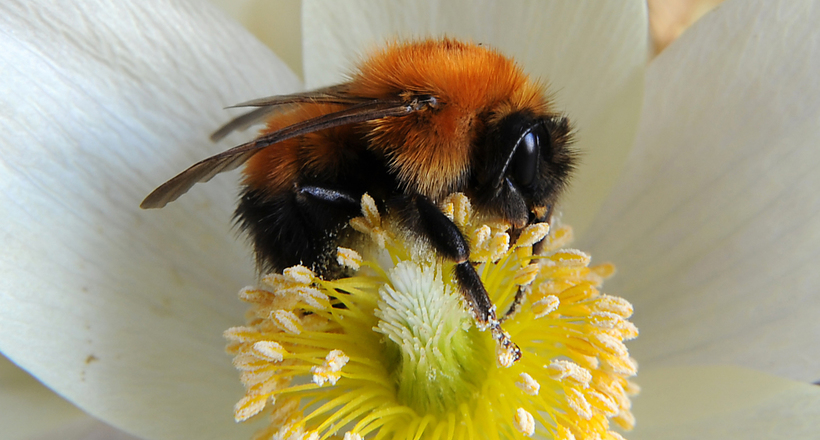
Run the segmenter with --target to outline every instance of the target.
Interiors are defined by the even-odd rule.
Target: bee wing
[[[235,169],[264,148],[288,139],[329,128],[387,117],[402,116],[418,110],[429,102],[422,100],[417,100],[410,103],[398,100],[381,100],[361,103],[342,110],[297,123],[260,137],[250,142],[238,146],[198,162],[157,188],[144,199],[140,206],[142,209],[161,208],[183,195],[196,183],[208,181],[217,174]]]
[[[347,83],[306,92],[287,95],[272,96],[253,100],[234,105],[228,108],[247,107],[259,107],[233,119],[221,127],[209,137],[214,141],[219,141],[234,131],[243,130],[275,113],[281,111],[291,105],[301,103],[315,103],[353,105],[376,101],[371,98],[364,98],[347,94]]]
[[[210,138],[214,143],[222,139],[234,131],[241,131],[269,117],[269,116],[282,110],[282,107],[270,106],[264,106],[245,113],[231,120],[216,131],[211,134]]]
[[[279,95],[255,99],[234,105],[228,108],[275,106],[288,104],[309,102],[320,103],[355,104],[370,101],[375,101],[375,98],[368,98],[349,94],[349,84],[341,84],[305,92],[285,95]]]

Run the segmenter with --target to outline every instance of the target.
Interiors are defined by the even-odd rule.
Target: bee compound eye
[[[530,130],[521,137],[515,151],[513,159],[513,176],[516,182],[521,185],[527,186],[533,183],[537,174],[540,145],[540,139],[538,135],[534,130]]]

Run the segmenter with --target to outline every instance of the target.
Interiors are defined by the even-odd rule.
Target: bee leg
[[[308,240],[314,240],[313,247],[318,250],[316,259],[310,262],[312,267],[323,276],[333,278],[341,276],[340,269],[335,263],[335,252],[339,239],[338,233],[349,220],[361,212],[360,197],[346,191],[315,185],[295,185],[294,189],[295,197],[295,203],[299,212],[300,221],[307,225],[316,232],[304,238]]]
[[[303,203],[321,205],[330,205],[341,208],[348,208],[354,210],[360,209],[360,199],[350,194],[333,189],[316,186],[306,185],[296,187],[296,194],[303,197],[296,197]]]
[[[407,218],[415,219],[415,224],[410,226],[427,238],[434,249],[442,256],[455,262],[455,278],[464,296],[470,305],[479,325],[490,328],[494,338],[507,355],[504,362],[509,365],[518,360],[521,355],[520,349],[511,341],[509,336],[501,327],[496,315],[496,311],[480,278],[474,267],[469,260],[470,252],[469,245],[456,225],[433,203],[425,197],[419,195],[412,198],[411,204],[415,206],[416,215],[403,216]]]
[[[512,317],[520,310],[523,300],[528,294],[530,289],[529,286],[519,286],[517,290],[516,294],[512,302],[509,307],[500,320],[501,323]]]

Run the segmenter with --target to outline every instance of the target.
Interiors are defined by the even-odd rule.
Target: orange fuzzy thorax
[[[441,199],[445,194],[464,189],[467,182],[475,141],[486,126],[515,111],[527,110],[539,116],[550,111],[543,84],[531,80],[514,61],[494,50],[479,45],[444,39],[389,44],[362,62],[347,84],[346,92],[353,96],[393,100],[418,95],[432,95],[438,102],[434,109],[425,109],[407,116],[382,118],[356,125],[325,130],[286,141],[264,150],[249,160],[245,172],[245,183],[256,188],[266,188],[275,192],[287,190],[300,173],[311,172],[334,173],[345,164],[345,157],[364,147],[385,156],[388,168],[395,174],[405,191],[423,194],[434,199]],[[323,104],[301,104],[290,111],[275,115],[264,132],[269,133],[295,123],[339,110],[339,106]]]
[[[351,93],[357,95],[381,98],[403,93],[432,95],[439,101],[439,108],[405,118],[387,118],[370,122],[370,147],[387,155],[392,169],[398,173],[399,179],[407,188],[436,199],[463,187],[469,167],[473,142],[485,125],[498,120],[515,110],[528,109],[537,114],[543,114],[549,110],[543,86],[531,80],[514,61],[491,49],[479,45],[444,39],[405,43],[394,43],[375,53],[362,63],[357,74],[353,76]]]

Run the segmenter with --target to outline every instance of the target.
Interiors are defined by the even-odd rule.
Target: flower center
[[[382,286],[379,290],[380,299],[374,315],[380,319],[375,331],[386,336],[388,346],[385,351],[386,365],[397,385],[397,400],[420,414],[434,413],[439,414],[455,409],[463,401],[472,399],[479,391],[487,375],[485,366],[493,364],[493,353],[483,341],[485,335],[472,325],[472,317],[464,310],[459,293],[449,284],[443,283],[441,272],[436,265],[424,266],[411,262],[401,262],[388,273],[390,283]]]
[[[521,349],[521,359],[514,361],[493,332],[477,327],[452,277],[453,263],[442,261],[388,221],[383,223],[371,198],[362,199],[363,216],[350,221],[352,228],[366,235],[375,246],[362,253],[340,247],[337,261],[357,273],[347,278],[324,280],[300,265],[263,278],[261,287],[242,289],[239,298],[251,304],[247,325],[224,332],[247,395],[235,407],[235,420],[243,421],[267,411],[271,419],[256,438],[280,440],[323,440],[343,433],[345,440],[382,439],[444,440],[471,439],[499,440],[534,436],[557,439],[586,438],[621,439],[609,427],[610,420],[628,430],[634,425],[629,399],[638,389],[629,379],[638,369],[623,342],[637,336],[637,329],[628,320],[633,310],[626,300],[600,293],[598,288],[614,270],[611,265],[590,266],[590,257],[580,251],[564,248],[571,238],[570,229],[538,224],[525,227],[512,246],[505,225],[485,224],[473,218],[467,197],[455,194],[441,207],[471,242],[471,258],[493,303],[499,307],[502,330]],[[533,255],[533,244],[543,239],[540,255]]]

